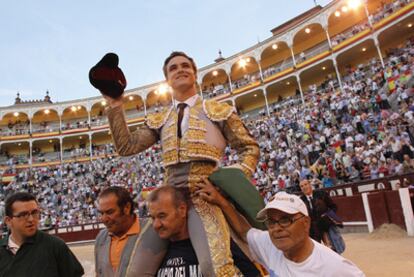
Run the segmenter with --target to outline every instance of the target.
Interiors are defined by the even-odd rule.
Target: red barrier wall
[[[350,183],[343,185],[335,186],[327,188],[321,188],[325,191],[332,196],[331,192],[335,195],[341,195],[337,193],[341,190],[344,196],[345,194],[345,190],[348,189],[352,190],[352,194],[355,195],[360,194],[359,188],[368,185],[373,184],[373,189],[369,191],[385,190],[386,191],[391,190],[392,187],[390,182],[399,181],[402,185],[405,179],[409,180],[410,183],[414,183],[414,176],[413,172],[408,174],[400,175],[394,175],[389,177],[383,178],[365,180],[354,183]]]
[[[372,219],[374,227],[375,228],[379,227],[381,225],[386,223],[390,223],[390,222],[387,205],[385,199],[384,192],[374,192],[368,194],[368,199],[369,205],[371,212]]]
[[[366,221],[367,219],[366,218],[361,195],[354,195],[356,196],[342,197],[336,197],[332,198],[335,204],[337,204],[338,208],[338,212],[337,213],[340,218],[345,222]]]
[[[372,192],[368,194],[368,200],[371,212],[374,228],[377,228],[381,225],[385,223],[392,223],[397,225],[406,230],[405,222],[400,199],[399,192],[397,191],[381,191],[379,192]]]
[[[384,193],[386,202],[387,203],[388,211],[390,222],[395,224],[399,226],[404,229],[406,229],[406,227],[400,198],[399,193],[398,191],[388,191]]]
[[[73,242],[90,240],[94,240],[101,229],[100,225],[97,223],[90,223],[92,224],[78,225],[74,226],[62,227],[54,229],[52,229],[48,231],[49,233],[62,239],[66,242]]]

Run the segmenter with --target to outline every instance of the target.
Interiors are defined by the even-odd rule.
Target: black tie
[[[182,136],[181,125],[184,113],[184,109],[188,106],[187,105],[186,103],[180,103],[177,105],[178,111],[178,115],[177,130],[177,134],[180,139]]]
[[[313,204],[313,197],[311,196],[309,196],[309,203],[311,211],[313,211],[313,207],[314,209]]]

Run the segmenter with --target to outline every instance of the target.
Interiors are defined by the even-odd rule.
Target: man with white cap
[[[271,277],[282,276],[365,276],[363,272],[359,269],[351,262],[328,248],[316,242],[309,237],[309,230],[311,221],[305,204],[298,196],[281,192],[277,193],[271,201],[257,215],[257,219],[265,221],[268,231],[264,231],[252,228],[242,216],[236,212],[235,208],[220,194],[208,180],[204,180],[205,184],[199,185],[198,195],[209,202],[217,205],[222,209],[230,225],[240,238],[248,243],[252,255],[255,260],[266,267]]]

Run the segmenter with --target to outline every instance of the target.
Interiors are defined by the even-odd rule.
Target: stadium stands
[[[345,1],[335,1],[308,18],[298,18],[294,27],[231,57],[200,69],[199,79],[201,95],[234,105],[260,144],[261,158],[253,181],[266,199],[279,190],[297,191],[300,179],[310,178],[316,187],[330,187],[352,182],[414,172],[414,99],[413,95],[414,71],[414,5],[413,1],[370,1],[358,7],[343,9]],[[24,103],[0,109],[0,161],[2,181],[0,188],[0,202],[12,191],[24,189],[37,194],[43,209],[42,225],[68,226],[96,222],[97,214],[95,202],[99,191],[106,185],[119,185],[128,187],[140,204],[142,190],[160,185],[163,174],[158,144],[136,157],[118,158],[112,145],[104,110],[106,103],[99,97],[54,104],[40,104],[28,110]],[[126,117],[132,131],[142,123],[146,114],[158,111],[172,100],[162,83],[127,91],[125,98]],[[222,164],[228,166],[239,159],[233,150],[227,147]]]

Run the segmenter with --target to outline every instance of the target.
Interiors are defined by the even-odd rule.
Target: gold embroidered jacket
[[[163,164],[165,168],[169,166],[196,161],[213,161],[217,165],[223,155],[227,143],[238,152],[240,168],[249,176],[254,173],[259,156],[259,148],[257,143],[252,137],[238,116],[233,112],[233,108],[225,103],[219,103],[213,100],[204,100],[198,99],[195,105],[190,108],[190,115],[187,130],[180,140],[177,135],[177,113],[173,107],[167,108],[158,113],[148,115],[144,126],[131,133],[128,129],[122,107],[108,109],[107,113],[114,142],[118,153],[122,156],[126,156],[138,153],[148,148],[159,140],[161,140]]]

